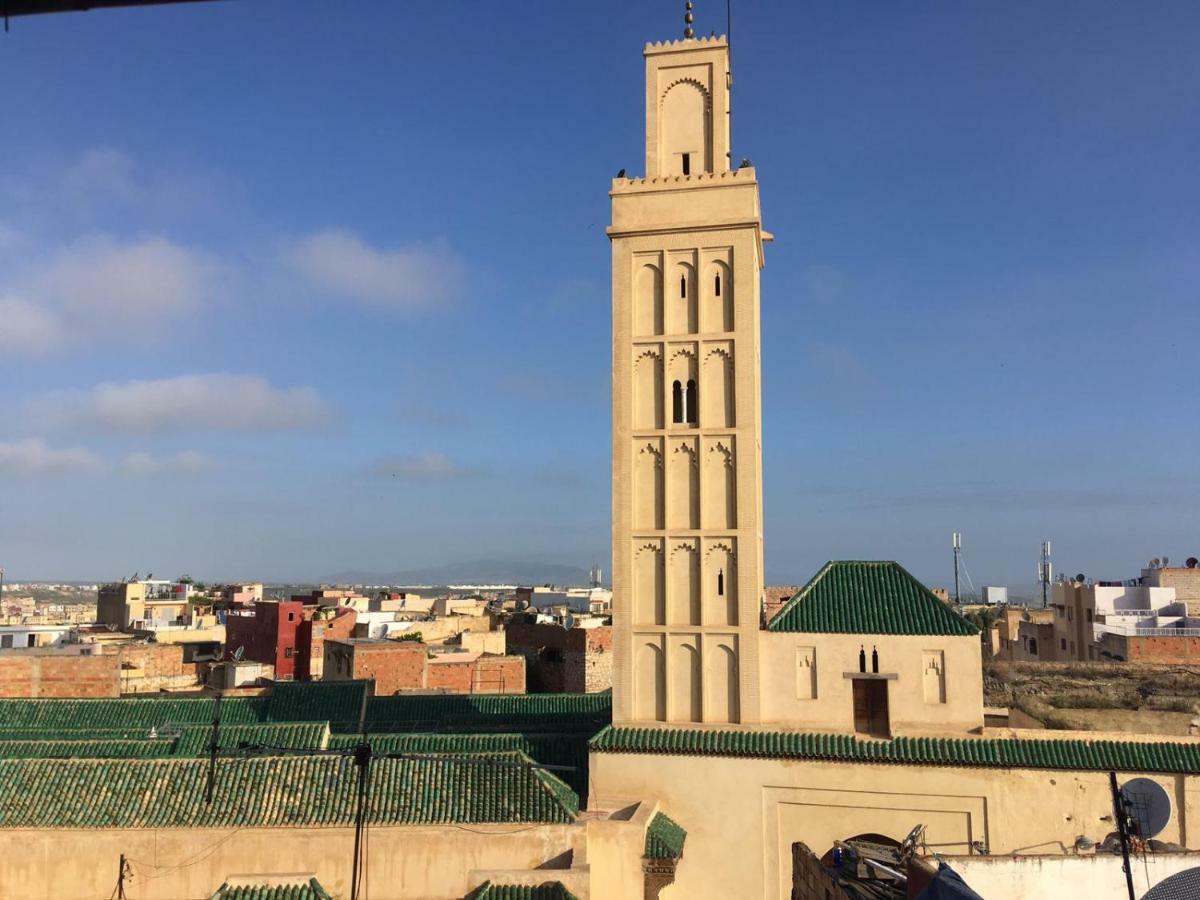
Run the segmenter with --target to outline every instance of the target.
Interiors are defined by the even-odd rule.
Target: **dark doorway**
[[[855,678],[853,682],[854,723],[856,732],[877,737],[888,737],[890,733],[888,705],[888,682],[883,679]]]

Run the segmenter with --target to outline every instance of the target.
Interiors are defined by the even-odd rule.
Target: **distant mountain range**
[[[590,577],[587,569],[566,565],[499,560],[478,560],[395,572],[374,572],[351,570],[331,574],[320,578],[321,583],[334,584],[441,585],[464,584],[586,585]]]

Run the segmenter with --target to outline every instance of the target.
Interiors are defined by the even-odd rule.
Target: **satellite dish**
[[[1153,838],[1163,831],[1171,819],[1171,801],[1166,791],[1161,785],[1149,778],[1134,778],[1124,784],[1120,790],[1130,817],[1130,825],[1132,833],[1143,839]]]
[[[1172,900],[1179,897],[1200,896],[1200,867],[1194,867],[1177,873],[1161,881],[1143,896],[1143,900]]]
[[[1169,561],[1168,557],[1164,556],[1163,558],[1162,556],[1162,565],[1164,568],[1169,566]]]
[[[1193,556],[1186,559],[1186,568],[1195,568],[1200,564],[1200,560]]]
[[[244,646],[240,646],[233,652],[232,657],[234,661],[242,661],[244,654]]]
[[[1158,568],[1160,565],[1160,560],[1157,558],[1155,558],[1150,561],[1150,568]]]
[[[1086,581],[1086,576],[1082,573],[1078,573],[1075,577],[1075,583],[1081,584]]]

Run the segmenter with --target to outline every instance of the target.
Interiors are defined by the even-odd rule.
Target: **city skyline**
[[[586,565],[609,560],[609,294],[604,189],[619,167],[640,174],[639,77],[626,63],[647,35],[676,38],[678,5],[533,10],[484,23],[466,6],[407,15],[357,4],[332,21],[313,3],[263,3],[249,9],[217,4],[19,21],[0,71],[27,88],[8,111],[17,141],[0,187],[0,401],[7,411],[0,446],[0,559],[14,580],[119,577],[127,568],[299,580],[338,570],[410,570],[482,556]],[[734,158],[752,158],[763,184],[767,225],[776,235],[763,272],[763,452],[766,581],[803,583],[829,558],[894,558],[930,584],[951,580],[949,533],[962,531],[975,583],[1031,584],[1040,541],[1053,538],[1059,571],[1129,578],[1151,557],[1195,555],[1194,423],[1185,414],[1197,371],[1182,337],[1198,323],[1197,184],[1190,170],[1200,65],[1185,52],[1196,10],[1168,6],[1150,22],[1117,5],[925,13],[800,9],[781,4],[743,13],[734,26]],[[697,31],[724,30],[723,12],[700,5]]]

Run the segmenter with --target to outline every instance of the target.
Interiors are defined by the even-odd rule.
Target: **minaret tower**
[[[614,719],[620,723],[754,723],[759,721],[758,642],[762,588],[762,531],[759,282],[764,240],[756,174],[746,162],[733,171],[730,156],[730,53],[725,37],[692,38],[690,23],[686,39],[646,45],[646,178],[615,178],[612,189],[613,367],[613,489]]]

